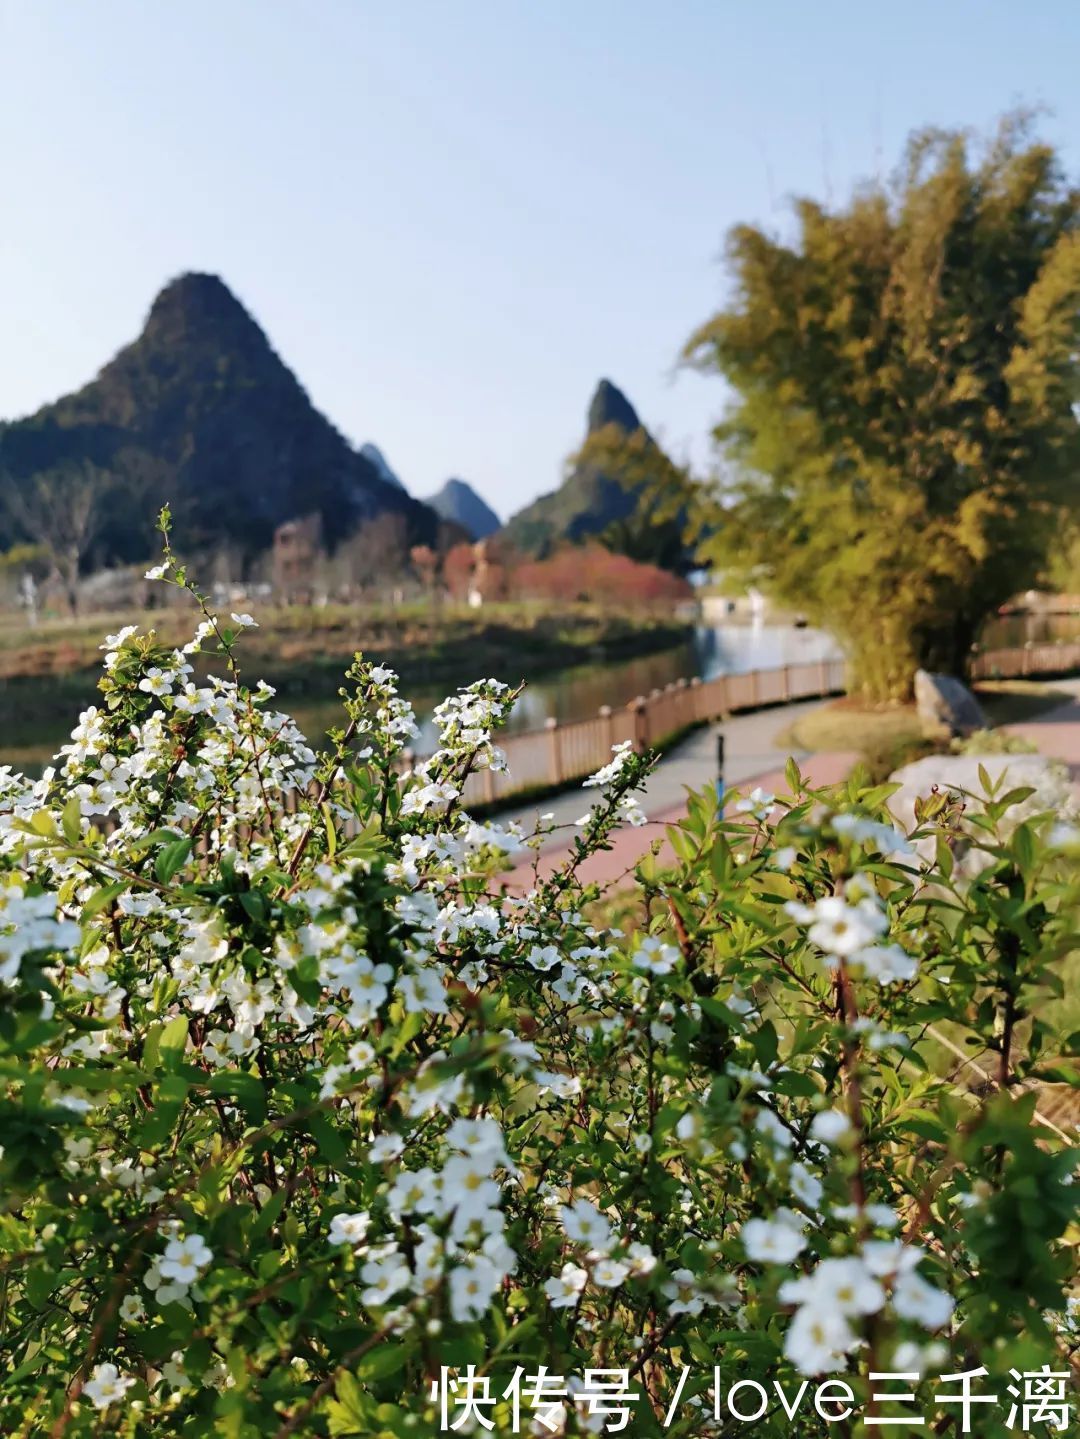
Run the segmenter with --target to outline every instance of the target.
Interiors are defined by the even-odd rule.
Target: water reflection
[[[605,704],[615,708],[681,678],[710,679],[725,673],[738,673],[839,657],[841,652],[832,637],[820,630],[754,621],[749,623],[696,627],[692,640],[663,652],[626,661],[583,666],[547,675],[529,684],[516,707],[507,732],[518,732],[541,728],[550,716],[564,722],[592,716]],[[422,731],[419,748],[426,751],[435,743],[435,732],[428,716],[441,695],[413,696]],[[517,676],[499,675],[511,683]]]
[[[539,729],[552,716],[566,722],[595,715],[603,704],[616,708],[681,678],[703,678],[831,658],[839,653],[830,636],[813,629],[755,621],[697,627],[688,641],[658,653],[618,662],[599,659],[594,663],[551,673],[529,683],[508,725],[509,732]],[[0,763],[13,761],[31,773],[38,773],[69,735],[71,721],[79,708],[95,699],[93,676],[65,677],[44,676],[37,680],[16,681],[6,690],[0,681],[0,695],[7,709],[0,708]],[[332,682],[303,694],[289,693],[285,684],[279,699],[280,707],[293,715],[304,733],[316,740],[341,719],[336,674]],[[436,741],[430,713],[451,686],[406,690],[423,728],[417,748],[428,752]],[[19,719],[20,742],[5,751],[4,716]],[[28,727],[18,708],[28,706],[42,709],[40,722],[33,721],[33,740],[21,740]],[[519,669],[494,675],[508,683],[519,683],[527,666],[527,654],[522,654]],[[461,686],[484,676],[479,672],[460,675]],[[50,693],[58,687],[65,697],[62,707]],[[87,692],[78,692],[84,680]]]

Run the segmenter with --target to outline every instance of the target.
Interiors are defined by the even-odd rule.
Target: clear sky
[[[986,126],[1017,101],[1050,107],[1043,131],[1080,169],[1080,5],[1070,0],[904,0],[381,0],[0,0],[0,417],[18,417],[86,381],[139,329],[153,296],[167,279],[188,268],[218,272],[254,314],[318,406],[356,443],[375,440],[414,495],[427,495],[452,474],[468,479],[504,516],[558,482],[598,377],[612,378],[678,457],[705,458],[704,437],[724,398],[718,382],[675,370],[680,346],[724,294],[718,256],[727,227],[744,220],[784,228],[793,192],[841,199],[855,180],[891,170],[909,129],[927,124]]]

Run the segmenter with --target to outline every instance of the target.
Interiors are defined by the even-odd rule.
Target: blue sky
[[[0,246],[0,417],[21,415],[88,380],[139,328],[156,290],[183,269],[217,271],[255,315],[317,404],[355,443],[374,440],[414,494],[431,493],[451,474],[467,478],[504,516],[558,482],[598,377],[613,378],[677,456],[705,461],[707,429],[724,401],[718,382],[675,370],[681,343],[722,299],[725,275],[716,260],[727,228],[744,220],[784,230],[792,193],[843,199],[855,180],[890,170],[910,129],[927,124],[986,126],[1018,101],[1051,107],[1041,129],[1078,168],[1080,8],[1069,0],[908,0],[901,6],[842,0],[424,0],[188,0],[172,5],[133,0],[0,0],[0,135],[4,139]]]

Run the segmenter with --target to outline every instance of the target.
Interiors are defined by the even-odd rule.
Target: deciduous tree
[[[1066,181],[1054,150],[1034,138],[1027,117],[1010,116],[986,146],[962,132],[927,131],[912,138],[898,176],[887,186],[863,189],[840,211],[803,199],[796,204],[797,234],[787,242],[745,225],[730,233],[727,252],[735,286],[729,303],[689,339],[686,356],[700,369],[722,375],[734,398],[716,434],[723,465],[711,554],[763,577],[774,594],[831,628],[848,647],[861,691],[876,701],[904,697],[918,665],[961,673],[986,613],[1035,580],[1066,508],[1072,505],[1080,472],[1077,347],[1080,333],[1080,193]]]

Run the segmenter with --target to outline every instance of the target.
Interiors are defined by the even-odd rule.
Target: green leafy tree
[[[689,478],[686,470],[671,459],[642,426],[630,434],[611,423],[591,433],[569,462],[578,470],[606,475],[632,494],[635,502],[629,512],[610,521],[597,538],[615,553],[683,575],[693,566],[693,545],[688,541],[687,508],[681,497]]]
[[[1007,116],[989,144],[977,147],[966,133],[927,131],[911,138],[904,163],[890,185],[859,190],[845,209],[830,211],[806,198],[796,203],[797,235],[789,244],[746,225],[731,232],[727,253],[735,284],[730,303],[689,339],[686,357],[699,368],[723,376],[734,400],[715,433],[724,465],[710,556],[763,575],[773,594],[833,629],[849,650],[858,687],[873,701],[905,697],[918,665],[961,674],[984,617],[1012,594],[1035,582],[1080,473],[1077,358],[1080,333],[1080,193],[1066,182],[1054,150],[1033,138],[1027,116]]]

